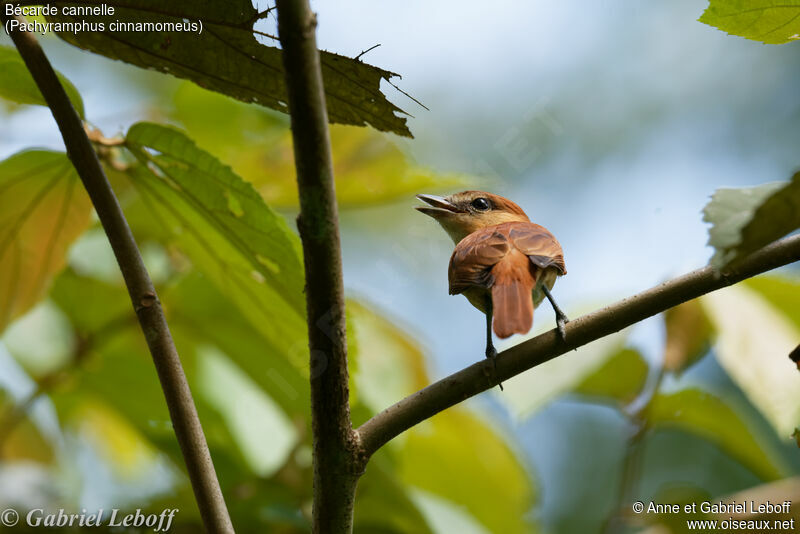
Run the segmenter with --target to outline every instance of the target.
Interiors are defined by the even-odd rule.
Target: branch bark
[[[602,309],[569,322],[566,327],[566,342],[561,342],[555,330],[549,331],[500,353],[496,359],[496,373],[493,369],[495,362],[483,360],[445,378],[407,397],[373,417],[356,430],[367,458],[396,436],[445,409],[457,404],[521,373],[567,352],[636,323],[679,304],[775,268],[800,260],[800,235],[781,240],[763,248],[743,260],[729,271],[721,273],[708,266],[664,283]]]
[[[300,213],[297,222],[303,248],[305,268],[307,317],[310,354],[312,424],[314,467],[313,529],[317,534],[351,532],[356,484],[366,462],[360,460],[360,451],[350,418],[344,297],[339,230],[327,114],[319,56],[315,40],[316,18],[307,0],[277,0],[278,27],[286,76],[300,204]]]
[[[166,400],[173,425],[186,465],[201,515],[206,528],[210,533],[230,533],[234,532],[187,381],[159,301],[128,224],[79,118],[39,43],[30,32],[13,31],[10,35],[12,39],[50,109],[62,135],[67,152],[87,191],[114,252],[155,365]],[[5,2],[1,3],[0,21],[5,25],[11,17],[5,15]]]

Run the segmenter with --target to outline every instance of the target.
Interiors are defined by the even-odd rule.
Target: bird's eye
[[[491,208],[490,202],[485,198],[482,197],[474,199],[471,203],[471,206],[478,211],[487,211]]]

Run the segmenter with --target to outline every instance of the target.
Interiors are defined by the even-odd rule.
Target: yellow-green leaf
[[[354,331],[359,351],[359,367],[355,375],[355,382],[361,399],[376,413],[429,384],[423,355],[419,346],[411,337],[364,303],[350,300],[347,304],[349,313],[353,319]]]
[[[398,437],[386,448],[396,460],[401,478],[404,483],[436,495],[456,507],[462,507],[465,514],[475,519],[489,531],[507,533],[535,531],[532,523],[526,519],[536,497],[536,490],[529,471],[498,430],[464,409],[454,408],[441,413]],[[413,338],[383,317],[375,309],[350,302],[348,306],[353,316],[359,352],[359,369],[356,379],[362,400],[375,412],[428,384],[430,380],[425,370],[424,356]]]
[[[747,280],[742,284],[755,291],[787,319],[800,329],[800,307],[798,303],[800,299],[800,277],[789,277],[788,272],[784,275],[778,274],[761,275]]]
[[[730,34],[770,44],[779,44],[791,42],[800,39],[800,1],[794,0],[710,0],[709,6],[700,18],[699,21],[715,27]]]
[[[629,331],[626,329],[593,342],[545,363],[528,372],[516,376],[504,383],[505,392],[498,396],[499,400],[508,406],[514,416],[525,419],[548,402],[560,395],[571,391],[587,377],[595,373],[612,357],[622,350]],[[540,328],[552,328],[551,324]]]
[[[0,463],[8,462],[29,461],[43,463],[50,463],[54,458],[52,445],[26,414],[24,410],[28,409],[31,405],[21,406],[5,395],[2,389],[0,389],[0,428],[3,432],[0,436]]]
[[[800,338],[800,329],[779,308],[743,283],[705,295],[701,300],[718,333],[715,353],[720,364],[731,378],[772,425],[778,435],[783,438],[789,435],[800,419],[800,373],[788,356]],[[795,303],[799,301],[795,292]]]
[[[398,453],[400,475],[405,482],[463,507],[489,531],[508,534],[535,532],[535,526],[526,518],[536,498],[529,474],[512,450],[487,423],[459,408],[452,408],[417,426],[408,431],[405,444]]]
[[[303,291],[304,275],[299,240],[282,217],[269,208],[255,189],[210,154],[200,149],[183,133],[175,129],[150,123],[138,123],[131,127],[126,137],[126,144],[142,163],[129,168],[131,180],[139,194],[139,205],[129,208],[129,219],[134,230],[178,247],[204,275],[235,303],[246,317],[263,332],[272,344],[268,353],[275,358],[292,358],[299,369],[307,369],[307,347],[304,341],[306,329]],[[235,200],[236,209],[231,209],[231,199]]]
[[[230,164],[235,172],[254,185],[272,206],[293,207],[297,205],[297,194],[292,140],[287,121],[276,114],[260,108],[235,101],[185,82],[178,90],[175,97],[175,118],[181,121],[196,142],[221,160]],[[385,135],[366,129],[335,125],[330,129],[338,203],[343,208],[354,208],[411,198],[414,194],[424,191],[440,191],[464,186],[469,180],[464,175],[442,174],[416,165]]]
[[[614,401],[626,406],[638,396],[646,384],[648,375],[648,365],[639,352],[633,349],[624,348],[604,362],[599,369],[584,378],[582,382],[575,387],[574,393],[590,397],[597,397]]]
[[[46,106],[47,104],[19,54],[14,48],[0,46],[0,97],[21,104],[29,104]],[[85,118],[82,98],[73,84],[61,74],[57,73],[59,79],[73,105],[81,118]]]
[[[711,442],[749,469],[763,480],[772,480],[782,478],[786,468],[778,461],[779,455],[765,449],[763,444],[751,431],[732,408],[720,399],[708,393],[695,389],[687,389],[669,394],[658,394],[653,400],[647,412],[647,422],[657,428],[671,428],[697,435]]]
[[[693,300],[667,310],[664,314],[664,319],[666,331],[666,339],[663,362],[664,369],[679,374],[708,352],[714,331],[713,327],[698,299]]]
[[[53,276],[64,266],[67,248],[90,224],[92,206],[71,163],[64,153],[44,151],[24,151],[0,162],[0,331],[4,330],[10,321],[26,312],[44,296]]]

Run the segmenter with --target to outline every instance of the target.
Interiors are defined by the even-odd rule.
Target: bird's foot
[[[486,358],[491,360],[493,365],[493,373],[496,377],[497,366],[496,364],[497,352],[493,345],[487,345],[485,352]],[[498,382],[497,384],[502,392],[504,389],[502,383]]]

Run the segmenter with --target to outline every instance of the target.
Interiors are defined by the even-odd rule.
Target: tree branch
[[[61,132],[67,152],[87,191],[114,252],[155,365],[166,400],[173,425],[186,465],[201,515],[207,530],[212,533],[232,533],[233,529],[187,381],[159,301],[130,229],[79,118],[36,38],[29,32],[13,31],[10,35],[48,105]],[[0,20],[5,24],[11,18],[5,15],[5,2],[0,2]]]
[[[316,18],[307,0],[278,0],[278,27],[286,76],[300,204],[300,214],[297,221],[304,254],[308,332],[310,349],[311,397],[314,471],[313,532],[326,533],[351,532],[355,489],[363,467],[358,455],[360,451],[350,418],[344,297],[339,229],[325,97],[315,34]]]
[[[492,369],[495,362],[483,360],[422,389],[376,415],[357,429],[366,457],[371,455],[394,437],[438,413],[523,372],[583,345],[620,330],[679,304],[775,268],[800,260],[800,235],[781,240],[763,248],[743,260],[730,271],[721,273],[708,266],[664,283],[602,309],[569,322],[566,327],[566,342],[561,342],[554,329],[502,352],[496,359],[496,373]]]

